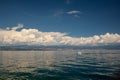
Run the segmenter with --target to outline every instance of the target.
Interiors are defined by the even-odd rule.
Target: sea
[[[77,50],[65,49],[67,50],[62,50],[38,51],[0,51],[0,80],[120,80],[120,50],[107,50],[101,49],[93,50],[87,49]],[[78,54],[79,53],[81,54]]]

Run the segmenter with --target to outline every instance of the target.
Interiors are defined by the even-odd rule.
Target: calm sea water
[[[80,55],[78,55],[78,50],[63,50],[65,51],[60,50],[58,51],[0,51],[0,80],[120,80],[120,51],[118,50],[79,50],[83,53]]]

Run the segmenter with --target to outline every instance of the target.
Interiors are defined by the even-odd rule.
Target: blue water
[[[83,53],[80,55],[78,55],[78,50],[60,50],[58,51],[0,51],[0,80],[120,80],[120,51],[118,50],[79,50]]]

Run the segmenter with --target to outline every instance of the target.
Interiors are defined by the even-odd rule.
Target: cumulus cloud
[[[22,28],[23,28],[23,24],[18,24],[18,25],[10,29],[15,30]]]
[[[10,29],[1,29],[0,32],[0,42],[1,46],[3,44],[13,44],[17,45],[21,44],[34,45],[71,45],[76,46],[91,45],[91,46],[96,45],[104,45],[113,44],[120,43],[120,35],[116,33],[117,34],[113,34],[107,33],[103,35],[95,35],[91,37],[73,37],[69,36],[65,33],[57,32],[44,32],[40,31],[37,29],[27,29],[23,28],[23,25],[21,24],[17,24],[19,25]],[[22,28],[21,30],[17,31],[18,28]]]

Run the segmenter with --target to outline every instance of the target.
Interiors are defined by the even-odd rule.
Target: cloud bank
[[[47,45],[45,46],[54,45],[67,45],[80,46],[89,45],[93,46],[102,45],[117,44],[120,43],[120,35],[116,33],[117,34],[113,34],[107,33],[103,35],[95,35],[91,37],[73,37],[69,36],[65,33],[57,32],[44,32],[40,31],[37,29],[27,29],[23,28],[23,25],[22,24],[18,24],[18,26],[11,28],[4,29],[0,29],[0,45],[8,45],[12,44],[17,45],[23,44],[30,45]],[[21,30],[17,30],[20,28],[22,28]]]

